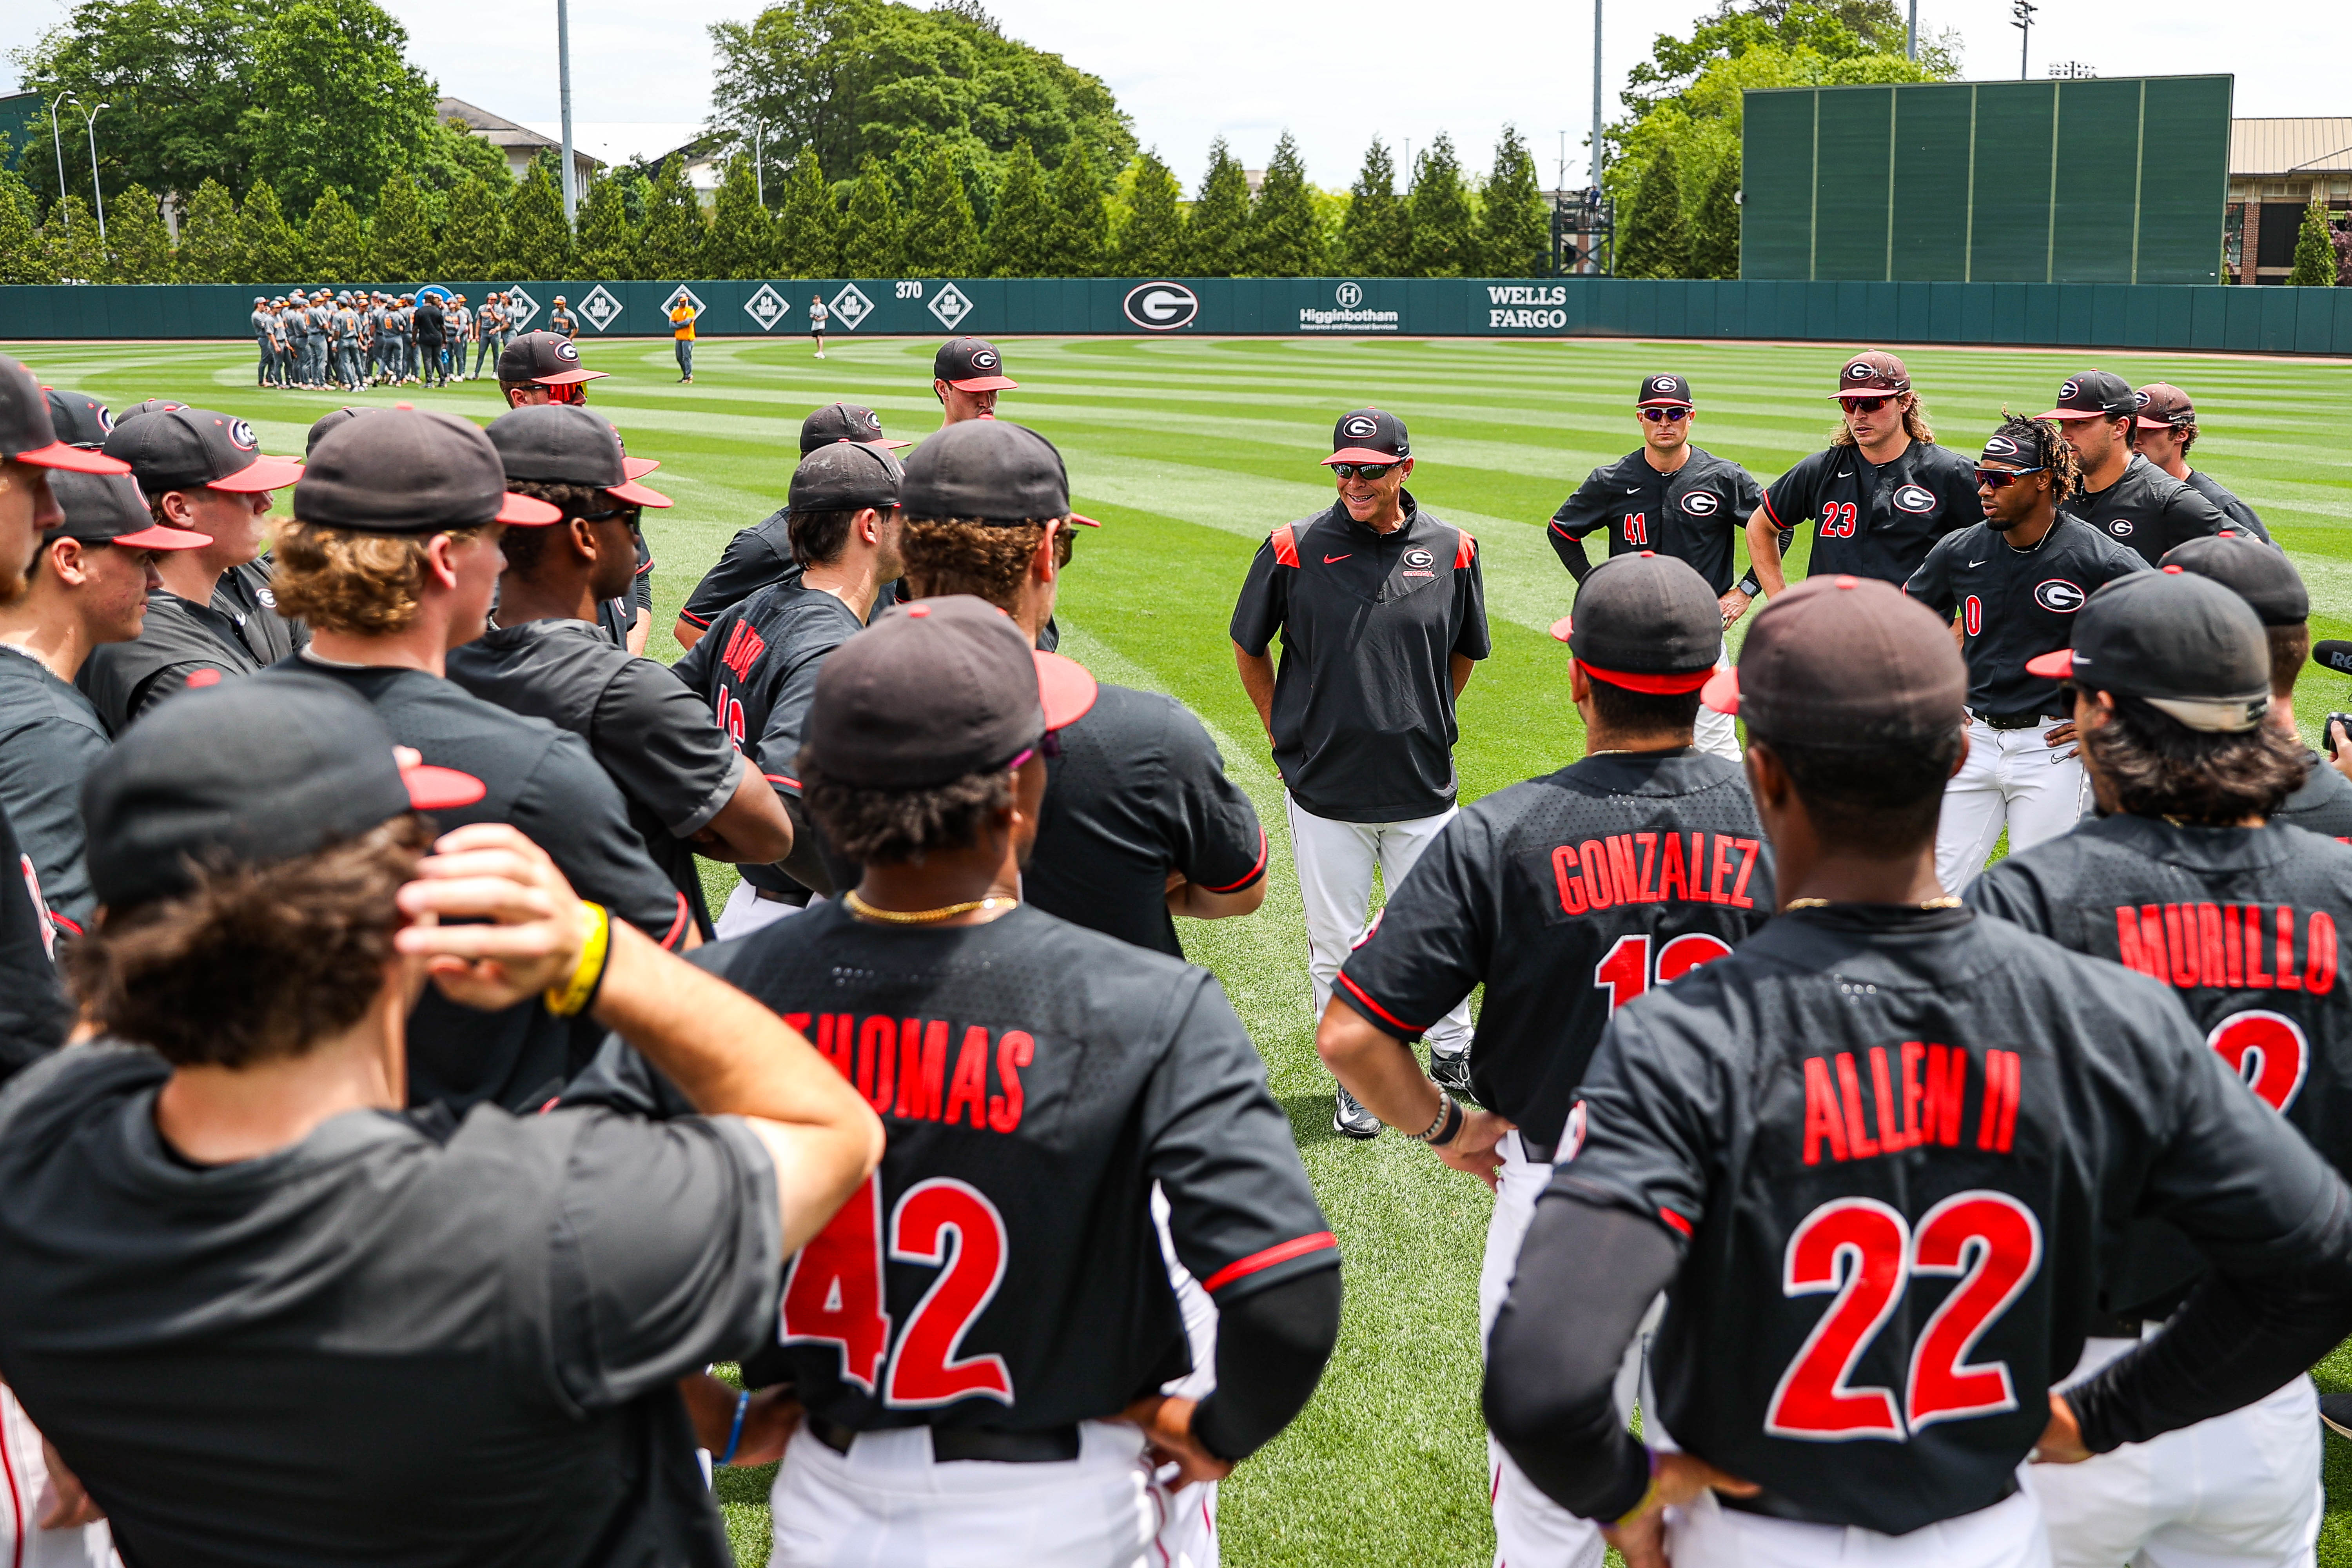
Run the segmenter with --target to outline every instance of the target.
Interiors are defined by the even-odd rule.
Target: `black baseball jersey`
[[[1589,533],[1608,530],[1610,555],[1649,550],[1681,559],[1696,570],[1718,596],[1733,587],[1734,540],[1743,534],[1747,520],[1763,500],[1763,488],[1744,467],[1689,445],[1683,466],[1671,474],[1661,473],[1648,459],[1646,447],[1594,470],[1554,514],[1547,533],[1566,565]],[[1751,573],[1739,585],[1750,594],[1759,591]]]
[[[602,904],[667,947],[677,948],[693,924],[690,906],[650,859],[618,789],[598,766],[585,742],[543,719],[526,717],[477,698],[454,682],[412,668],[331,665],[302,654],[276,668],[294,675],[339,680],[376,709],[397,743],[418,750],[426,763],[455,768],[481,780],[488,793],[476,804],[433,814],[442,831],[479,822],[510,823],[545,850],[582,898]],[[517,1112],[536,1110],[592,1056],[603,1032],[587,1022],[555,1018],[536,999],[494,1013],[458,1005],[428,985],[409,1018],[406,1050],[410,1104],[447,1102],[457,1113],[486,1099]]]
[[[2173,548],[2191,539],[2219,533],[2229,521],[2197,489],[2174,479],[2135,451],[2117,481],[2101,492],[2079,491],[2063,503],[2061,508],[2141,554],[2152,565]]]
[[[1265,875],[1268,840],[1247,796],[1225,774],[1221,754],[1198,718],[1173,698],[1100,683],[1095,703],[1079,720],[1057,732],[1060,754],[1047,761],[1049,781],[1034,849],[1023,873],[1023,897],[1039,909],[1076,924],[1180,958],[1183,954],[1165,900],[1166,877],[1173,870],[1209,892],[1230,893],[1247,888]]]
[[[161,588],[149,592],[142,634],[134,641],[102,645],[93,649],[78,672],[75,684],[91,702],[110,734],[118,735],[145,708],[184,689],[193,679],[201,685],[257,671],[265,667],[253,656],[236,620],[214,605],[200,605]]]
[[[787,1267],[775,1363],[810,1411],[856,1430],[930,1425],[1025,1431],[1108,1416],[1187,1368],[1190,1355],[1150,1210],[1154,1182],[1166,1193],[1176,1255],[1213,1299],[1225,1302],[1339,1260],[1256,1049],[1217,983],[1208,973],[1022,907],[980,927],[877,930],[833,901],[691,957],[774,1009],[815,1045],[882,1115],[888,1142],[880,1169]],[[779,1381],[765,1365],[746,1377]]]
[[[2191,468],[2185,482],[2221,513],[2228,524],[2265,542],[2274,543],[2258,515],[2252,507],[2218,482],[2207,472]]]
[[[33,1061],[64,1045],[76,1016],[55,963],[56,931],[45,902],[37,867],[20,847],[5,810],[0,810],[0,1084]]]
[[[2074,831],[2000,861],[1967,890],[1968,902],[2084,953],[2121,963],[2168,984],[2209,1045],[2264,1101],[2283,1113],[2340,1171],[2352,1171],[2352,985],[2336,983],[2352,952],[2342,934],[2352,931],[2352,848],[2283,825],[2263,828],[2180,826],[2143,816],[2116,815],[2084,823]],[[2200,1264],[2177,1236],[2136,1237],[2131,1255],[2109,1289],[2110,1310],[2164,1317]]]
[[[2018,551],[1987,521],[1943,538],[1905,585],[1907,592],[1941,617],[1958,616],[1969,678],[1969,708],[1979,714],[2042,713],[2061,716],[2057,681],[2028,673],[2028,660],[2072,645],[2075,616],[2093,593],[2108,582],[2149,567],[2137,554],[2062,512],[2036,546]]]
[[[1255,555],[1231,620],[1230,638],[1252,657],[1263,656],[1277,632],[1283,641],[1272,705],[1273,758],[1294,800],[1312,815],[1338,821],[1390,822],[1432,817],[1451,806],[1457,792],[1451,751],[1458,733],[1451,673],[1454,655],[1484,660],[1491,650],[1475,540],[1423,511],[1406,490],[1402,525],[1384,534],[1354,521],[1342,504],[1275,531]]]
[[[110,747],[109,736],[95,710],[75,687],[60,679],[37,660],[11,647],[0,647],[0,805],[14,826],[20,848],[36,870],[49,916],[60,930],[78,935],[85,929],[96,906],[86,863],[87,837],[81,813],[81,790],[86,775]]]
[[[788,529],[788,511],[781,508],[757,525],[739,531],[730,541],[718,562],[704,574],[679,614],[691,625],[707,630],[720,615],[761,589],[776,584],[798,584],[803,569],[793,555]],[[897,583],[882,584],[868,620],[897,601]]]
[[[229,621],[244,647],[262,668],[276,663],[308,645],[309,632],[305,622],[283,616],[278,609],[268,556],[229,569],[218,579],[210,606]]]
[[[744,762],[717,727],[706,704],[666,667],[612,645],[591,622],[543,618],[511,627],[495,627],[447,655],[447,677],[474,695],[511,711],[546,720],[582,739],[625,799],[630,821],[655,862],[686,900],[705,936],[713,935],[691,837],[707,826],[732,799]]]
[[[1461,811],[1390,896],[1373,931],[1348,958],[1338,977],[1341,994],[1370,1023],[1405,1041],[1415,1037],[1483,982],[1486,987],[1469,1059],[1478,1100],[1513,1121],[1536,1146],[1554,1145],[1605,1024],[1621,1005],[1732,950],[1774,910],[1772,856],[1738,765],[1687,748],[1668,752],[1597,756],[1487,796]]]
[[[1618,1012],[1594,1057],[1552,1190],[1656,1219],[1683,1252],[1654,1358],[1660,1419],[1685,1448],[1764,1488],[1763,1512],[1897,1535],[2000,1501],[2050,1418],[2045,1392],[2076,1364],[2105,1260],[2135,1215],[2167,1215],[2216,1261],[2247,1273],[2300,1264],[2333,1224],[2343,1189],[2326,1165],[2239,1082],[2155,982],[1968,910],[1848,905],[1786,910],[1731,954]]]
[[[2271,817],[2272,823],[2283,823],[2352,844],[2352,781],[2347,781],[2322,753],[2310,752],[2310,769],[2304,783]]]
[[[1790,531],[1810,521],[1816,529],[1809,562],[1809,575],[1843,574],[1904,584],[1941,537],[1980,521],[1983,514],[1976,488],[1973,459],[1951,448],[1916,441],[1884,467],[1869,463],[1853,446],[1838,445],[1802,459],[1767,488],[1763,502],[1769,519],[1782,531],[1782,548],[1786,550]]]

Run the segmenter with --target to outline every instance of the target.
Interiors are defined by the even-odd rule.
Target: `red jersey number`
[[[1983,618],[1981,600],[1976,595],[1970,595],[1965,598],[1963,608],[1963,625],[1966,635],[1972,637],[1981,635]]]
[[[1621,936],[1595,967],[1593,985],[1610,992],[1609,1010],[1612,1014],[1635,998],[1652,984],[1665,985],[1700,965],[1729,953],[1731,948],[1717,937],[1704,933],[1687,933],[1668,940],[1659,951],[1654,972],[1650,963],[1652,939],[1647,933]]]
[[[1826,538],[1851,538],[1855,534],[1858,512],[1855,504],[1848,502],[1825,502],[1822,519],[1817,530],[1817,536]]]
[[[1648,544],[1645,513],[1624,514],[1622,521],[1625,539],[1628,544],[1644,546]]]
[[[2284,1112],[2297,1097],[2307,1074],[2310,1051],[2306,1036],[2295,1020],[2279,1013],[2256,1010],[2237,1014],[2221,1023],[2209,1035],[2207,1043],[2238,1073],[2256,1095],[2275,1110]]]

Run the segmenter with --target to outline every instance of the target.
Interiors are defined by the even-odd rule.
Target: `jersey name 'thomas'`
[[[1853,446],[1837,446],[1807,457],[1769,486],[1763,501],[1769,520],[1782,531],[1782,549],[1788,549],[1789,531],[1810,521],[1816,529],[1808,568],[1810,574],[1847,574],[1903,584],[1941,536],[1982,520],[1972,460],[1951,448],[1915,441],[1885,466],[1870,464]]]
[[[1969,708],[1979,713],[2007,714],[2032,710],[2059,714],[2058,682],[2028,673],[2027,660],[2071,645],[2076,614],[2093,593],[2111,580],[2149,568],[2144,559],[2063,512],[2034,547],[2020,551],[1989,522],[1981,522],[1940,540],[1905,587],[1941,618],[1958,616],[1969,678]]]
[[[2230,521],[2198,489],[2168,475],[2136,452],[2115,484],[2099,492],[2079,491],[2062,504],[2062,509],[2137,552],[2153,565],[2174,547],[2191,539],[2219,533]]]
[[[781,1309],[781,1356],[807,1408],[856,1430],[931,1424],[1026,1431],[1109,1415],[1187,1367],[1186,1342],[1150,1210],[1151,1184],[1164,1189],[1176,1254],[1214,1299],[1229,1300],[1339,1259],[1255,1047],[1213,978],[1201,970],[1022,907],[986,926],[877,931],[831,902],[694,956],[803,1031],[883,1117],[888,1142],[880,1169],[788,1266]]]
[[[1339,976],[1341,994],[1380,1029],[1411,1040],[1483,981],[1486,988],[1470,1060],[1479,1101],[1512,1121],[1538,1149],[1555,1142],[1604,1025],[1619,1005],[1726,952],[1762,924],[1774,907],[1772,859],[1738,766],[1687,750],[1588,758],[1553,774],[1511,786],[1463,809],[1391,894],[1374,931],[1349,957]]]
[[[1655,1356],[1661,1420],[1690,1452],[1763,1487],[1765,1512],[1897,1534],[2000,1501],[2049,1419],[2045,1391],[2075,1364],[2108,1251],[2135,1213],[2168,1216],[2212,1256],[2252,1270],[2288,1267],[2330,1224],[2339,1187],[2321,1160],[2240,1085],[2154,982],[1969,911],[1838,906],[1785,911],[1733,952],[1618,1012],[1595,1055],[1554,1184],[1564,1194],[1657,1218],[1684,1252]]]
[[[1609,531],[1610,555],[1650,550],[1685,561],[1719,596],[1733,586],[1734,540],[1763,498],[1762,486],[1742,467],[1692,445],[1682,467],[1672,474],[1660,473],[1648,460],[1645,447],[1593,471],[1555,513],[1547,533],[1564,561],[1581,546],[1570,543],[1603,528]]]

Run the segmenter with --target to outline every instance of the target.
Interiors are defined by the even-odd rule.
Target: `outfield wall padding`
[[[488,291],[519,289],[532,301],[531,326],[543,325],[555,294],[567,295],[583,340],[667,337],[667,301],[684,287],[701,302],[703,335],[803,337],[812,294],[829,301],[834,337],[973,334],[1592,336],[2128,348],[2352,355],[2352,289],[2155,285],[1743,280],[1210,279],[955,279],[643,282],[454,282],[446,286],[478,302]],[[252,285],[0,286],[0,339],[250,339]]]

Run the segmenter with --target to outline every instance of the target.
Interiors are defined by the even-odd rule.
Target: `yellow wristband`
[[[598,988],[609,953],[610,917],[606,907],[583,900],[583,907],[592,915],[593,926],[583,946],[578,964],[567,982],[562,987],[551,986],[542,994],[547,1011],[559,1017],[573,1016],[584,1009]]]
[[[1616,1520],[1611,1528],[1622,1528],[1637,1519],[1649,1510],[1659,1495],[1662,1486],[1660,1457],[1654,1449],[1647,1449],[1650,1476],[1648,1486],[1635,1505]]]

